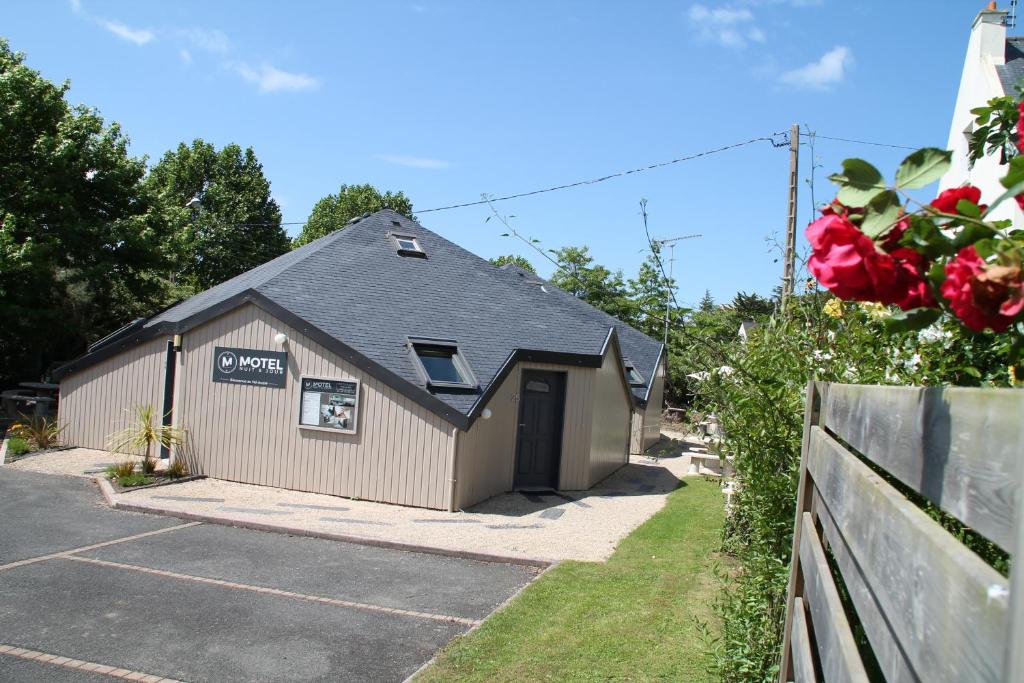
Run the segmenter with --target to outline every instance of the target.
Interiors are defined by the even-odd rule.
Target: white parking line
[[[461,617],[388,607],[333,598],[299,593],[272,588],[180,573],[134,565],[64,554],[57,556],[63,559],[108,567],[140,572],[173,579],[188,581],[306,601],[368,611],[474,626],[481,624],[480,620]]]
[[[6,655],[62,667],[100,674],[131,681],[138,681],[144,683],[180,683],[179,681],[159,676],[76,659],[0,643],[0,655]]]
[[[188,523],[165,528],[99,543],[17,561],[0,565],[0,571],[57,558],[65,557],[73,554],[92,550],[112,545],[126,542],[195,526],[202,524],[200,521]]]

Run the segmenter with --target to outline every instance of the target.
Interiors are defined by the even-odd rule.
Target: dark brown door
[[[561,450],[565,393],[565,373],[534,370],[523,370],[518,429],[515,488],[557,488]]]

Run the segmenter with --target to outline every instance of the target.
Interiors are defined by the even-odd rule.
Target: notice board
[[[358,422],[359,394],[359,381],[302,377],[300,387],[299,426],[309,428],[352,434],[356,432]]]

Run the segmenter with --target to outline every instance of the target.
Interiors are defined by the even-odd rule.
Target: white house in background
[[[1000,166],[998,157],[981,158],[971,169],[968,164],[968,141],[974,127],[971,109],[983,105],[993,97],[1018,94],[1015,85],[1024,80],[1024,37],[1007,37],[1006,17],[1008,11],[996,9],[996,3],[992,2],[976,16],[972,26],[950,129],[947,148],[953,151],[952,166],[940,181],[939,191],[969,183],[981,189],[983,200],[990,201],[1005,191],[999,181],[1006,169]],[[993,211],[992,219],[1012,219],[1016,225],[1024,222],[1024,215],[1013,201],[1006,201]]]
[[[746,320],[741,323],[738,332],[738,336],[744,344],[748,340],[750,332],[758,328],[758,324],[752,320]]]

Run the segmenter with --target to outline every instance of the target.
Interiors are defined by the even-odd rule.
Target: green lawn
[[[714,623],[712,607],[718,585],[714,572],[723,518],[723,499],[717,483],[692,478],[670,495],[666,507],[627,537],[607,563],[566,562],[554,568],[523,591],[506,609],[488,619],[477,631],[451,642],[438,656],[436,662],[416,679],[418,683],[429,681],[554,681],[663,680],[695,682],[716,680],[706,672],[708,660],[697,621]]]

